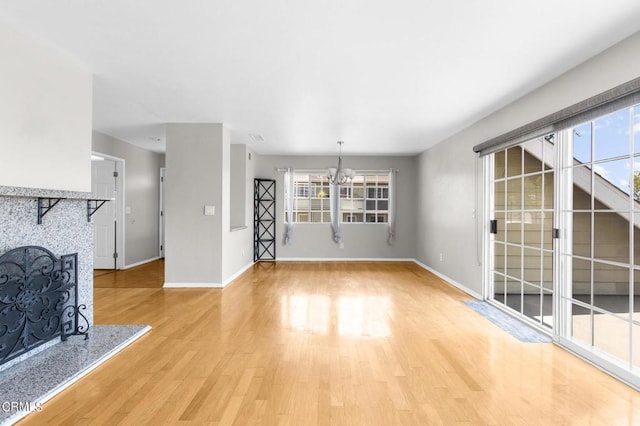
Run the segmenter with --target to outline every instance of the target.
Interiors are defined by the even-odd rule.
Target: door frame
[[[116,170],[118,174],[118,179],[116,179],[116,210],[115,214],[116,220],[116,230],[115,234],[116,240],[115,250],[118,255],[116,259],[116,269],[123,269],[125,265],[125,244],[126,226],[124,218],[125,207],[125,159],[106,154],[92,150],[90,154],[102,157],[115,162]]]
[[[494,202],[494,192],[492,187],[494,176],[494,159],[493,155],[487,155],[482,160],[482,166],[483,203],[481,215],[483,219],[482,221],[484,225],[482,229],[482,257],[483,261],[482,268],[482,276],[483,280],[482,285],[482,300],[489,302],[493,293],[493,279],[492,272],[494,267],[493,258],[492,238],[489,232],[490,227],[489,223],[492,218],[491,213],[491,208]]]
[[[483,264],[482,268],[483,286],[483,300],[495,307],[502,310],[535,328],[542,333],[547,335],[555,341],[559,341],[559,319],[562,314],[559,309],[559,299],[560,301],[558,266],[559,251],[557,245],[559,239],[552,239],[552,267],[553,271],[552,280],[553,284],[552,291],[552,324],[550,328],[546,328],[536,321],[523,314],[524,305],[521,305],[521,312],[516,316],[517,311],[508,307],[504,304],[496,301],[493,297],[495,288],[493,271],[495,258],[494,247],[494,239],[490,233],[490,222],[493,218],[492,213],[495,200],[494,194],[495,184],[494,166],[495,168],[494,153],[485,156],[482,162],[483,168],[483,187],[485,192],[484,197],[483,214],[485,226],[483,234]],[[558,202],[560,195],[560,171],[558,167],[560,150],[556,148],[553,159],[555,164],[553,168],[554,179],[553,188],[554,192],[553,205],[554,210],[552,228],[559,228]],[[524,141],[513,146],[523,146],[529,141]],[[553,132],[557,139],[562,131]],[[521,293],[523,285],[521,281]],[[507,175],[505,169],[505,180]]]

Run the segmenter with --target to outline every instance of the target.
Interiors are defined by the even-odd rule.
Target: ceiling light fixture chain
[[[335,185],[349,185],[352,181],[355,176],[355,170],[348,168],[342,168],[342,145],[345,143],[342,141],[338,141],[339,148],[339,152],[338,163],[337,167],[332,167],[328,168],[328,179],[330,184]]]

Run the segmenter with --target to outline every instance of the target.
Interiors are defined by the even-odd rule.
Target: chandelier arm
[[[339,152],[338,163],[335,173],[331,173],[333,168],[330,168],[328,174],[328,180],[330,184],[335,185],[343,185],[350,184],[353,178],[352,169],[346,169],[350,171],[348,174],[343,170],[342,165],[342,147],[343,141],[338,141],[339,148]]]

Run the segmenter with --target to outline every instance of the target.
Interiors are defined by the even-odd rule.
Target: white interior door
[[[160,168],[160,191],[159,198],[160,202],[159,209],[159,256],[164,259],[165,236],[165,214],[164,216],[165,204],[164,182],[165,176],[165,168]]]
[[[116,190],[114,173],[116,169],[115,161],[106,159],[102,161],[92,161],[92,191],[94,196],[98,198],[113,198],[114,200],[106,203],[97,211],[92,215],[92,222],[94,226],[94,269],[115,269],[115,216],[117,199],[114,194]]]

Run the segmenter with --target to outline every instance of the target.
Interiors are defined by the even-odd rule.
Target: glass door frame
[[[554,333],[554,340],[561,346],[640,391],[640,378],[633,366],[627,369],[621,366],[620,361],[602,350],[596,350],[592,340],[590,348],[573,337],[572,325],[573,317],[572,307],[573,271],[572,259],[573,247],[573,212],[574,208],[573,201],[574,171],[575,167],[567,166],[574,158],[573,151],[574,127],[558,132],[560,149],[557,161],[557,198],[555,210],[559,222],[558,226],[562,231],[555,250],[557,283],[556,302],[559,314],[557,327]],[[591,244],[594,245],[594,224],[591,223]],[[628,220],[633,220],[634,214],[632,209]],[[593,341],[593,317],[590,324]],[[633,250],[633,240],[629,240],[630,250]],[[632,346],[633,338],[630,334],[629,341]],[[633,287],[630,283],[630,291],[633,295]],[[634,312],[628,312],[632,320]],[[592,263],[595,258],[592,251]],[[633,357],[629,363],[633,365]],[[591,211],[596,211],[593,205]],[[632,333],[632,326],[628,332]],[[591,291],[593,291],[593,281]]]
[[[539,288],[541,292],[540,308],[542,316],[538,322],[524,314],[524,299],[523,286],[532,287],[526,281],[523,274],[520,279],[521,297],[520,312],[497,300],[493,296],[495,292],[494,278],[495,262],[495,240],[490,231],[490,220],[495,219],[495,153],[483,157],[482,165],[483,169],[483,211],[486,218],[483,236],[483,292],[483,299],[494,306],[511,314],[518,313],[517,317],[535,328],[557,340],[556,330],[559,330],[559,307],[557,302],[560,298],[555,296],[558,291],[558,270],[559,252],[556,248],[558,238],[552,238],[550,233],[542,239],[539,249],[542,255],[551,251],[551,290],[544,285],[544,268],[541,264]],[[560,153],[558,149],[553,150],[553,158],[547,158],[542,152],[546,150],[544,137],[538,137],[513,146],[522,148],[522,169],[519,174],[523,180],[531,174],[525,171],[525,150],[527,143],[537,140],[541,141],[540,175],[553,175],[553,193],[552,208],[545,208],[545,202],[541,200],[540,210],[542,214],[541,218],[543,222],[545,211],[552,210],[553,219],[551,225],[553,229],[559,229],[558,200],[560,194],[559,187],[560,183],[558,178]],[[552,321],[548,327],[543,327],[544,317],[543,311],[544,305],[544,297],[547,293],[551,295],[551,311]],[[525,209],[524,188],[522,194],[521,208],[517,210],[522,218],[528,210],[535,211],[539,209]],[[525,232],[523,224],[520,246],[522,250],[527,249],[524,237]],[[521,270],[524,275],[524,251],[521,251]],[[551,239],[551,248],[546,248],[543,242],[547,238]],[[546,159],[553,161],[550,170],[545,168]],[[505,190],[507,190],[508,172],[505,165]],[[496,152],[503,152],[508,156],[508,149],[514,147],[508,147]],[[545,188],[543,184],[540,191],[544,194]],[[504,243],[508,243],[506,233]],[[544,222],[541,223],[544,234]],[[507,214],[505,209],[505,224]],[[534,177],[538,173],[533,171]]]

